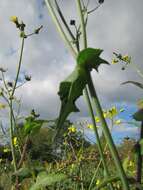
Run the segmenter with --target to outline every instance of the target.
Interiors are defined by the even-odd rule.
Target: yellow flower
[[[119,119],[115,121],[114,124],[117,125],[121,124],[121,120]]]
[[[104,118],[107,118],[107,112],[104,112],[103,114]]]
[[[127,55],[123,55],[125,56],[122,56],[122,60],[126,62],[130,63],[131,59],[132,58]]]
[[[87,128],[92,129],[94,128],[92,124],[88,124],[87,127]]]
[[[114,106],[110,109],[109,110],[107,113],[107,116],[110,118],[112,118],[118,114],[117,108]]]
[[[88,124],[87,127],[87,128],[92,129],[94,129],[94,126],[92,124]],[[99,126],[95,126],[98,128],[99,128]]]
[[[0,109],[5,109],[6,107],[6,105],[2,103],[0,103]]]
[[[74,133],[77,131],[74,125],[71,125],[68,129],[69,132]]]
[[[10,151],[10,149],[8,148],[4,148],[3,152],[6,153]]]
[[[15,137],[14,136],[13,141],[14,146],[17,146],[18,142],[17,141],[17,137]]]
[[[133,161],[130,161],[129,164],[130,168],[131,167],[134,165]]]
[[[14,23],[18,23],[18,17],[16,16],[11,16],[10,18],[10,22],[11,21]]]
[[[99,124],[100,120],[96,115],[95,120],[97,124],[98,122]]]
[[[118,60],[114,58],[114,60],[113,58],[111,63],[114,64],[118,63],[119,61]]]
[[[100,184],[100,180],[99,179],[96,181],[96,185],[99,185]]]

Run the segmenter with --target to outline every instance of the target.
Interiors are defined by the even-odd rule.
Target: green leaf
[[[61,173],[57,174],[53,173],[49,174],[46,173],[48,172],[42,172],[37,176],[36,183],[29,189],[32,190],[40,190],[38,189],[43,188],[47,186],[53,185],[58,182],[62,182],[61,181],[66,179],[67,177],[66,175]]]
[[[123,85],[126,84],[132,84],[142,89],[143,89],[143,84],[138,82],[132,81],[127,81],[122,83]]]
[[[19,170],[12,175],[12,179],[13,183],[16,179],[17,176],[20,183],[21,182],[26,178],[28,178],[32,176],[30,169],[26,168],[20,168]]]
[[[31,116],[28,117],[28,119],[27,117],[23,128],[23,132],[25,136],[31,133],[33,134],[39,131],[42,126],[45,122],[48,122],[45,120],[38,120]]]
[[[143,109],[141,109],[137,111],[133,116],[133,118],[137,121],[143,121]]]
[[[99,65],[103,63],[108,64],[110,64],[108,62],[104,60],[99,57],[103,50],[99,49],[87,48],[80,52],[77,58],[77,64],[74,70],[64,81],[60,83],[59,91],[58,93],[60,97],[61,103],[61,107],[59,117],[57,124],[57,129],[56,133],[58,134],[61,127],[66,119],[70,113],[79,111],[79,110],[75,104],[76,100],[83,94],[83,90],[88,82],[88,76],[91,70],[94,69],[98,70]]]
[[[98,67],[103,63],[104,64],[110,64],[107,61],[99,57],[100,55],[100,54],[104,51],[100,49],[88,48],[83,50],[79,53],[79,54],[77,58],[77,64],[82,66],[83,68],[91,70],[94,69],[98,71]]]

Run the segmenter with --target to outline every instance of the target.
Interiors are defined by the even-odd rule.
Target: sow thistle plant
[[[54,1],[55,7],[50,0],[45,0],[46,5],[53,20],[61,36],[66,44],[69,48],[76,61],[76,65],[73,71],[64,81],[60,83],[59,91],[58,93],[60,97],[61,103],[61,109],[59,114],[59,118],[57,124],[57,130],[53,143],[58,135],[64,122],[71,112],[75,112],[79,111],[75,103],[80,96],[84,95],[88,105],[89,113],[93,122],[94,130],[96,137],[97,144],[102,161],[105,173],[105,179],[112,177],[109,173],[109,169],[107,166],[103,152],[103,148],[101,144],[98,132],[94,115],[93,105],[101,123],[101,127],[109,148],[119,175],[119,179],[121,180],[124,190],[128,190],[130,189],[128,180],[126,175],[123,169],[117,150],[115,146],[109,129],[106,121],[94,86],[92,80],[91,76],[91,72],[94,68],[97,72],[101,64],[109,64],[107,61],[101,58],[101,53],[104,51],[100,49],[90,48],[88,47],[87,38],[88,38],[86,30],[88,21],[89,15],[95,11],[99,6],[95,7],[95,9],[89,10],[90,0],[86,5],[85,1],[77,0],[75,1],[80,22],[78,28],[76,24],[77,31],[74,36],[71,30],[67,23],[63,13],[60,8],[59,4],[56,0]],[[113,189],[112,180],[116,180],[111,178],[111,181],[104,182],[105,186],[109,189]],[[104,1],[98,1],[100,6]],[[75,26],[76,21],[70,23]],[[83,41],[82,46],[79,39]],[[102,186],[104,184],[100,183],[102,184],[98,186]]]
[[[0,104],[0,109],[4,109],[8,108],[9,109],[10,131],[11,151],[12,155],[12,164],[14,168],[14,172],[18,172],[17,171],[21,166],[23,164],[24,158],[24,154],[25,154],[24,150],[24,146],[21,147],[21,140],[18,131],[18,119],[17,121],[18,116],[15,111],[14,108],[14,104],[15,106],[17,102],[19,105],[19,101],[16,97],[15,94],[16,90],[25,84],[25,83],[30,81],[31,80],[31,76],[25,75],[25,79],[20,85],[19,82],[19,78],[22,64],[23,52],[24,48],[25,40],[26,39],[31,36],[35,34],[39,34],[39,33],[42,28],[42,26],[39,27],[35,29],[33,33],[27,34],[25,31],[26,25],[22,20],[21,22],[17,16],[12,16],[10,19],[10,21],[14,23],[20,34],[21,42],[21,47],[18,65],[17,64],[17,69],[15,79],[12,81],[8,81],[7,78],[6,74],[8,70],[2,67],[0,68],[1,76],[1,80],[0,95],[3,100],[4,102],[5,100],[5,104],[1,103]],[[16,189],[19,189],[18,184],[18,177],[16,181]],[[17,154],[18,152],[19,156],[17,158]],[[4,149],[4,153],[6,150],[7,149]],[[20,160],[17,159],[20,157]]]

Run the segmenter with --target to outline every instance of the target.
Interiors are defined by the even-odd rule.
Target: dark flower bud
[[[35,114],[35,110],[33,108],[31,111],[31,115],[35,118],[39,117],[41,115],[36,113]]]
[[[9,87],[13,87],[13,83],[11,82],[7,82],[7,84]]]
[[[27,81],[31,81],[31,76],[25,75],[25,80]]]
[[[6,72],[7,70],[1,67],[0,68],[1,73],[2,72]]]
[[[97,1],[101,4],[104,3],[104,0],[99,0]]]
[[[23,31],[24,31],[24,29],[26,25],[22,22],[20,25],[20,30]]]
[[[70,20],[70,25],[75,25],[75,20]]]
[[[42,25],[34,31],[35,34],[39,34],[40,31],[43,27],[43,25]]]

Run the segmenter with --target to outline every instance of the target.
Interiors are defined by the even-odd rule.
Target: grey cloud
[[[1,34],[0,38],[1,42],[0,47],[1,50],[0,55],[0,64],[10,69],[8,74],[11,79],[14,75],[16,66],[18,59],[19,42],[17,35],[18,35],[15,28],[9,20],[10,15],[17,15],[26,22],[28,32],[30,32],[41,24],[44,25],[43,31],[38,35],[26,40],[23,61],[22,71],[26,72],[31,74],[33,79],[31,83],[27,84],[16,93],[20,96],[22,93],[23,101],[23,111],[25,112],[34,107],[45,117],[55,117],[57,116],[60,104],[59,98],[57,94],[59,82],[65,78],[73,69],[76,63],[66,48],[57,32],[45,6],[43,8],[39,3],[41,1],[30,0],[15,0],[12,2],[8,0],[1,0],[0,15]],[[104,49],[103,56],[106,59],[110,62],[112,58],[112,52],[115,51],[123,53],[123,54],[128,53],[133,57],[133,61],[141,67],[142,63],[142,35],[143,31],[142,22],[142,10],[143,2],[140,0],[137,2],[133,0],[119,0],[121,1],[108,0],[90,18],[88,27],[89,39],[89,46]],[[126,86],[120,86],[121,83],[127,80],[142,80],[137,75],[133,69],[129,68],[123,72],[120,65],[115,65],[113,66],[101,66],[99,73],[93,72],[93,80],[96,88],[101,100],[106,104],[110,105],[110,103],[117,102],[122,102],[126,101],[131,104],[134,104],[137,99],[142,96],[142,91],[130,85]],[[61,1],[62,7],[65,13],[68,22],[72,19],[77,18],[76,14],[74,1]],[[82,113],[77,116],[87,115],[86,105],[81,98],[77,103]],[[10,47],[17,51],[14,54],[7,56]],[[91,0],[92,7],[95,1]],[[42,17],[38,16],[42,13]]]

